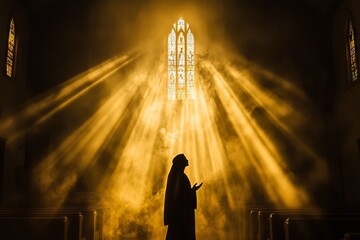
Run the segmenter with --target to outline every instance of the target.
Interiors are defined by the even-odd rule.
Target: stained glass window
[[[9,25],[8,44],[7,54],[6,67],[6,75],[9,77],[13,77],[14,75],[15,60],[16,52],[16,40],[15,23],[14,18],[11,18],[10,25]]]
[[[349,67],[351,78],[351,82],[357,81],[358,79],[358,69],[356,52],[355,33],[352,21],[350,17],[348,21],[347,37],[348,43],[347,41],[348,47],[347,46],[348,54],[348,59]]]
[[[176,35],[174,29],[173,29],[169,35],[168,38],[168,76],[168,99],[175,100],[176,98],[176,49]]]
[[[176,100],[195,99],[195,87],[194,82],[195,78],[195,74],[194,56],[195,52],[194,41],[194,37],[190,30],[189,24],[186,24],[184,20],[180,18],[177,23],[175,23],[168,37],[168,100]]]

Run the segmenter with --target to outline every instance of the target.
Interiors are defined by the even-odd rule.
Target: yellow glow
[[[130,55],[118,56],[90,69],[83,73],[67,81],[32,100],[32,101],[20,111],[2,120],[0,127],[0,131],[6,134],[11,133],[11,137],[14,138],[27,129],[30,120],[31,124],[30,127],[34,127],[48,120],[52,116],[81,96],[87,93],[92,88],[102,82],[117,71],[131,62],[138,57],[138,54],[132,54]]]
[[[168,36],[168,100],[183,100],[188,99],[195,100],[195,83],[194,85],[195,77],[195,65],[194,61],[195,55],[195,42],[194,37],[189,27],[189,23],[185,25],[184,19],[180,18],[177,23],[175,23],[173,28]]]
[[[305,101],[306,97],[300,89],[290,84],[288,80],[279,78],[273,74],[256,66],[249,68],[242,65],[244,60],[235,58],[224,50],[225,43],[219,52],[208,53],[198,52],[194,69],[196,97],[195,101],[167,101],[176,98],[168,92],[169,73],[175,70],[169,68],[171,52],[176,47],[150,50],[141,55],[137,52],[125,54],[111,59],[67,81],[32,101],[19,112],[1,122],[0,131],[17,135],[30,128],[29,121],[33,129],[52,121],[55,114],[60,114],[66,107],[79,111],[76,102],[82,96],[90,95],[95,86],[112,89],[107,95],[98,100],[99,104],[90,116],[64,138],[41,162],[34,171],[33,176],[36,186],[47,199],[43,201],[60,206],[82,175],[86,173],[85,179],[89,181],[93,190],[100,194],[99,205],[113,209],[115,220],[105,225],[105,235],[123,239],[134,238],[143,239],[139,234],[146,232],[147,239],[164,239],[166,230],[162,221],[162,211],[166,177],[171,165],[171,160],[177,153],[184,153],[189,160],[189,167],[185,170],[192,183],[205,182],[198,194],[197,225],[197,235],[199,239],[239,239],[239,214],[242,207],[256,203],[259,191],[277,207],[309,207],[311,199],[299,180],[292,174],[288,164],[293,159],[286,159],[280,141],[271,134],[271,130],[262,126],[253,114],[256,109],[262,109],[275,129],[280,131],[286,139],[312,160],[315,184],[326,178],[326,169],[323,162],[301,138],[300,129],[307,124],[305,114],[297,108],[298,100]],[[272,83],[278,89],[274,91],[262,87],[254,72]],[[184,22],[180,21],[174,25],[173,31],[189,28]],[[130,63],[134,63],[129,72],[123,69]],[[200,34],[196,34],[197,44],[199,44]]]

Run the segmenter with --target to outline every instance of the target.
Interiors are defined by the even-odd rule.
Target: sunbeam
[[[92,113],[73,124],[73,128],[63,133],[65,137],[59,140],[53,150],[42,159],[33,171],[33,184],[44,197],[43,202],[61,207],[80,184],[84,188],[95,190],[99,196],[99,205],[112,211],[114,218],[104,226],[104,236],[126,239],[163,239],[165,235],[162,213],[166,177],[171,165],[171,159],[179,153],[184,153],[189,160],[189,166],[186,170],[191,181],[205,184],[198,194],[197,225],[197,235],[199,239],[239,239],[240,211],[247,204],[262,202],[266,197],[274,207],[298,208],[312,205],[311,195],[292,172],[292,156],[298,155],[296,165],[309,164],[315,167],[303,174],[312,177],[317,169],[323,169],[322,173],[317,175],[315,186],[328,177],[323,161],[307,144],[300,131],[310,123],[304,116],[308,113],[298,108],[307,97],[298,87],[249,62],[244,64],[245,59],[228,54],[224,46],[217,46],[211,53],[198,51],[194,58],[194,95],[185,100],[168,100],[168,70],[165,46],[160,44],[157,48],[123,54],[108,60],[69,80],[33,100],[25,107],[1,122],[0,131],[12,131],[15,135],[24,131],[30,126],[34,129],[55,121],[54,116],[64,112],[79,115],[79,105],[85,104],[96,96],[96,105],[88,107]],[[294,150],[290,155],[287,151],[288,147]]]
[[[0,131],[5,133],[10,132],[12,133],[12,138],[16,137],[17,135],[26,130],[29,126],[33,127],[45,122],[56,113],[70,104],[75,100],[88,92],[92,88],[102,82],[107,78],[120,69],[136,59],[139,55],[138,52],[115,57],[106,61],[67,81],[43,94],[30,102],[22,109],[1,121]]]

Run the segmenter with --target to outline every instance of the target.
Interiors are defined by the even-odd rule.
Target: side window
[[[355,29],[354,22],[351,16],[349,16],[347,21],[347,25],[346,34],[347,35],[346,44],[347,60],[349,80],[348,79],[349,84],[353,83],[359,80],[358,71],[357,51],[356,40],[356,34]]]
[[[9,78],[13,78],[15,75],[15,71],[16,51],[16,47],[17,39],[15,25],[15,21],[13,17],[11,17],[9,25],[8,40],[7,48],[6,61],[6,74]]]

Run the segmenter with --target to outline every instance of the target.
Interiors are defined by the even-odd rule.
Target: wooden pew
[[[315,212],[311,213],[311,212],[307,213],[297,212],[275,212],[270,214],[269,218],[270,236],[270,240],[275,240],[273,239],[280,240],[285,240],[285,236],[284,223],[287,218],[292,218],[297,217],[301,218],[302,217],[311,217],[318,218],[322,217],[320,212]]]
[[[282,213],[284,212],[298,214],[296,213],[313,212],[315,211],[312,209],[264,209],[259,211],[258,210],[257,222],[258,220],[257,227],[258,225],[257,230],[258,230],[257,235],[257,240],[267,240],[271,238],[270,224],[269,219],[272,213]],[[282,224],[282,229],[283,227],[283,222]]]
[[[261,210],[263,211],[258,211],[257,221],[258,229],[257,236],[257,240],[265,240],[269,239],[270,233],[269,218],[270,214],[277,210]]]
[[[313,212],[309,211],[311,212],[275,212],[271,214],[269,218],[270,234],[270,240],[285,240],[286,238],[285,236],[284,223],[287,218],[360,218],[360,213],[344,213],[338,212],[340,213],[332,212]]]
[[[270,213],[276,209],[261,207],[259,208],[255,208],[250,211],[249,216],[250,214],[248,221],[249,221],[248,225],[248,229],[247,233],[248,237],[244,239],[257,240],[262,239],[261,236],[260,232],[259,227],[261,228],[261,226],[259,226],[259,216],[258,218],[259,212],[263,213],[268,211],[270,215]]]
[[[0,217],[29,217],[27,218],[34,217],[43,217],[47,218],[56,217],[67,217],[68,223],[68,240],[83,240],[83,230],[82,232],[83,224],[83,216],[81,212],[75,211],[71,211],[60,209],[0,209]]]
[[[0,235],[2,239],[11,240],[22,240],[26,239],[47,240],[68,240],[68,221],[67,217],[35,217],[26,216],[22,217],[0,217]]]
[[[360,218],[287,218],[284,223],[284,225],[286,240],[317,240],[321,239],[332,240],[338,240],[342,238],[346,232],[356,232],[360,231]]]
[[[249,232],[250,240],[255,240],[257,239],[258,227],[257,214],[258,216],[258,210],[252,210],[250,211],[249,228]]]
[[[97,238],[95,239],[102,240],[103,238],[103,228],[105,213],[105,209],[101,208],[96,208],[97,216],[95,230],[96,228],[96,232]]]
[[[80,211],[83,216],[83,229],[82,227],[83,233],[83,240],[100,240],[100,234],[97,221],[98,213],[97,211],[91,208],[72,207],[70,208],[64,208],[64,210],[71,211]]]
[[[52,208],[25,208],[21,209],[17,208],[0,208],[0,216],[9,217],[13,216],[14,217],[26,216],[27,217],[45,217],[66,216],[68,219],[68,224],[69,240],[101,240],[103,237],[103,221],[104,213],[103,209],[99,208],[95,209],[86,207],[67,207],[58,209]]]
[[[256,221],[257,211],[264,209],[264,207],[254,206],[249,206],[241,208],[239,219],[243,219],[243,220],[239,230],[241,231],[241,239],[252,240],[256,239],[257,227],[256,228],[257,223],[254,221]],[[254,229],[254,231],[251,230]]]
[[[70,212],[79,212],[81,213],[83,217],[82,232],[82,240],[99,240],[103,239],[101,237],[102,233],[99,231],[103,229],[102,228],[101,222],[99,220],[99,216],[98,212],[102,212],[99,207],[98,209],[100,210],[95,210],[94,208],[86,207],[65,207],[60,209],[61,211]],[[60,210],[54,209],[45,209],[47,208],[41,210],[46,211],[58,211]]]

